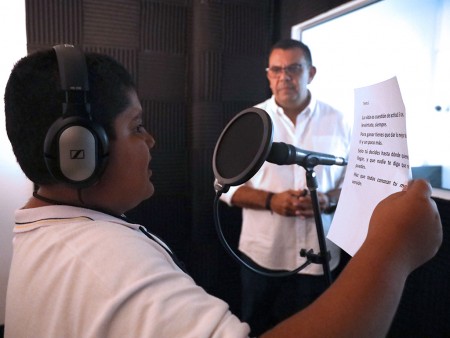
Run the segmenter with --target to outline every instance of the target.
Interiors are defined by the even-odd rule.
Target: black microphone
[[[273,142],[268,156],[265,161],[280,165],[286,165],[295,164],[306,167],[313,167],[317,165],[336,165],[343,166],[347,164],[346,159],[342,157],[337,157],[333,155],[300,149],[292,145],[281,142]]]
[[[235,186],[245,182],[255,175],[265,161],[281,165],[297,164],[309,168],[319,165],[347,165],[345,158],[316,152],[299,149],[292,145],[282,143],[272,142],[273,136],[273,125],[270,116],[262,109],[252,107],[242,111],[230,121],[222,132],[218,140],[214,151],[212,164],[215,178],[214,187],[216,191],[226,192],[230,186]]]

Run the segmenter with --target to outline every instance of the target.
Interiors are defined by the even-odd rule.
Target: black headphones
[[[108,156],[109,140],[103,127],[92,120],[88,98],[89,87],[87,67],[85,57],[82,50],[71,45],[64,44],[54,46],[57,58],[61,87],[64,97],[62,105],[62,116],[53,123],[47,132],[44,144],[44,158],[48,169],[55,179],[76,188],[83,188],[91,185],[99,179],[105,168]]]

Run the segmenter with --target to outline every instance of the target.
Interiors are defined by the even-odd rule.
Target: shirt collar
[[[139,229],[139,224],[130,223],[124,218],[118,217],[94,210],[66,205],[52,205],[35,208],[15,210],[15,222],[14,233],[30,231],[45,226],[50,226],[65,223],[69,223],[82,218],[98,221],[104,221],[111,222],[123,225],[133,229]]]
[[[309,91],[311,98],[309,103],[308,106],[299,113],[298,116],[305,116],[305,117],[314,113],[317,102],[317,100],[314,95],[312,95],[311,91]],[[274,95],[271,96],[269,104],[270,108],[278,114],[283,115],[285,116],[284,109],[277,104]]]

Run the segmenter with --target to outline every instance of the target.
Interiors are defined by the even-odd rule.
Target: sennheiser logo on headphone
[[[85,153],[84,149],[80,149],[76,150],[70,150],[70,158],[73,159],[84,159],[85,157]]]

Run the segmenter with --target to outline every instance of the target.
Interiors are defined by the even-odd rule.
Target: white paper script
[[[401,190],[407,184],[410,177],[409,159],[407,144],[406,121],[405,109],[396,77],[367,87],[355,89],[355,111],[353,133],[347,169],[338,206],[327,237],[348,253],[353,256],[363,243],[366,237],[370,218],[375,207],[381,200],[393,193]]]

